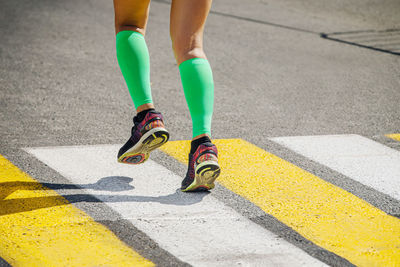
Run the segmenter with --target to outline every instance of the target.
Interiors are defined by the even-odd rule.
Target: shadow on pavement
[[[86,194],[69,194],[48,196],[28,197],[5,199],[10,195],[16,191],[22,190],[37,191],[39,195],[43,195],[43,191],[54,190],[92,189],[100,191],[118,192],[135,189],[133,185],[128,184],[134,179],[128,177],[120,176],[112,176],[102,178],[97,182],[93,184],[61,184],[45,183],[41,184],[36,182],[6,182],[0,183],[0,216],[10,214],[63,205],[67,205],[71,203],[86,202],[154,202],[164,204],[181,206],[192,205],[200,202],[209,192],[187,193],[181,192],[179,188],[172,194],[157,196],[114,195],[110,195],[102,194],[98,195]]]

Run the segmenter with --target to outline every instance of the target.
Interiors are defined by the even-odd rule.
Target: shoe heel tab
[[[207,142],[202,144],[198,147],[200,148],[202,146],[206,148],[206,151],[203,153],[210,153],[210,152],[217,155],[218,153],[217,147],[212,143],[211,142]]]
[[[159,112],[153,111],[149,111],[146,115],[145,119],[148,120],[153,120],[158,119],[164,121],[163,115]]]

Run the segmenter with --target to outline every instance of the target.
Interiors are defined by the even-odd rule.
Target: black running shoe
[[[169,134],[164,125],[163,120],[163,116],[158,112],[152,110],[147,113],[145,117],[141,122],[137,122],[136,117],[133,118],[134,125],[132,128],[131,135],[130,139],[121,148],[118,153],[118,162],[122,163],[133,164],[138,164],[142,163],[148,159],[150,152],[159,147],[167,142],[169,138]]]
[[[186,176],[182,182],[181,190],[185,192],[194,191],[206,191],[210,190],[215,187],[214,182],[220,174],[220,167],[218,163],[218,152],[216,146],[210,142],[207,142],[200,145],[193,154],[189,154],[189,161],[188,170]]]

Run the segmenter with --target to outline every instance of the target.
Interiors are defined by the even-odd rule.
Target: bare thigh
[[[150,0],[114,0],[115,22],[115,29],[117,33],[124,30],[129,30],[136,31],[144,35],[145,33],[148,17]]]
[[[206,58],[203,48],[203,34],[205,23],[213,0],[172,0],[170,19],[170,33],[175,57],[178,63],[179,64],[186,60],[193,58]]]

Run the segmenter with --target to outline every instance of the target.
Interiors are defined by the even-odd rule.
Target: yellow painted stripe
[[[0,155],[0,256],[14,266],[151,266],[155,265],[141,256],[122,242],[109,230],[75,207],[54,191],[46,188],[19,169],[6,159]]]
[[[246,198],[258,206],[267,213],[272,215],[314,243],[347,259],[358,266],[400,266],[400,220],[385,213],[346,191],[331,184],[292,164],[241,139],[230,139],[228,140],[214,140],[219,150],[219,160],[222,170],[222,174],[218,179],[219,183],[236,193]],[[182,162],[186,163],[189,149],[189,141],[172,141],[163,146],[162,150]]]
[[[400,141],[400,134],[390,134],[386,135],[386,136],[395,140]]]

